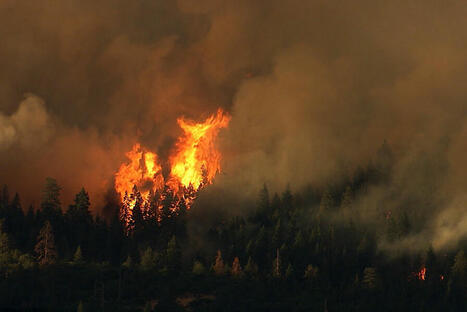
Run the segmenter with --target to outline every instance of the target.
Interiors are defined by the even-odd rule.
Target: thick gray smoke
[[[20,192],[26,202],[38,200],[44,177],[56,177],[64,188],[64,204],[68,203],[82,185],[89,189],[97,211],[101,195],[112,185],[113,174],[134,142],[138,140],[163,156],[167,154],[179,132],[175,120],[182,115],[200,120],[221,106],[232,114],[231,126],[220,134],[224,173],[215,181],[218,187],[246,197],[254,196],[265,181],[274,190],[283,189],[288,183],[296,191],[308,184],[323,185],[351,173],[357,166],[367,164],[385,139],[393,149],[396,161],[392,183],[388,188],[370,190],[365,198],[357,199],[361,215],[371,217],[371,207],[384,203],[390,209],[408,209],[415,215],[429,215],[422,237],[412,238],[429,240],[438,248],[452,244],[466,235],[465,203],[467,184],[465,156],[467,152],[467,90],[464,85],[467,77],[467,4],[463,1],[300,1],[184,1],[73,1],[4,1],[0,2],[0,33],[3,43],[0,47],[0,180]],[[422,202],[425,195],[426,205],[408,205],[413,201]]]

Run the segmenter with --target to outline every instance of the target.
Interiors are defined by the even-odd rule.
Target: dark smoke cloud
[[[216,182],[218,187],[237,190],[246,197],[253,196],[265,181],[276,191],[289,183],[296,191],[310,183],[322,185],[370,161],[384,140],[389,142],[397,158],[392,188],[372,190],[361,202],[362,215],[371,215],[365,207],[378,204],[396,190],[406,190],[388,206],[401,207],[411,197],[421,198],[427,194],[433,205],[407,208],[420,214],[429,213],[425,235],[436,247],[448,245],[466,235],[463,207],[467,185],[466,164],[466,82],[467,6],[464,1],[298,1],[122,1],[14,1],[2,0],[0,4],[0,67],[0,140],[1,182],[7,182],[29,200],[37,200],[44,177],[54,175],[63,186],[66,204],[83,184],[88,188],[98,207],[100,194],[112,185],[112,175],[136,139],[165,156],[179,133],[175,120],[181,115],[201,120],[221,106],[232,113],[231,126],[220,135],[225,171]],[[436,182],[427,182],[435,176]]]

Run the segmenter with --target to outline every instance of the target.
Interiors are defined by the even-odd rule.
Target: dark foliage
[[[107,218],[91,217],[89,196],[84,188],[77,194],[73,203],[63,214],[59,197],[61,188],[54,179],[47,179],[40,208],[36,212],[31,206],[24,215],[18,194],[10,198],[7,186],[2,189],[0,200],[0,279],[0,308],[21,310],[94,311],[183,311],[189,309],[197,311],[417,311],[463,311],[467,301],[467,259],[462,246],[452,252],[436,253],[431,247],[422,255],[392,257],[376,249],[377,236],[371,232],[357,227],[351,220],[354,215],[353,200],[371,185],[386,183],[390,175],[392,155],[386,143],[379,152],[377,164],[358,169],[351,180],[341,185],[332,185],[322,190],[311,188],[295,194],[288,188],[281,194],[270,194],[265,184],[260,191],[256,208],[250,215],[229,217],[207,227],[204,247],[196,251],[192,245],[193,238],[187,234],[187,224],[196,221],[183,202],[177,204],[181,208],[176,214],[173,210],[175,198],[168,193],[164,194],[162,202],[157,202],[154,195],[145,203],[136,187],[131,194],[126,194],[123,204],[110,200],[105,208]],[[400,239],[412,232],[410,216],[404,212],[399,215],[381,214],[380,224],[385,226],[383,233],[388,242]],[[335,223],[325,216],[338,210],[350,215],[348,224]],[[132,216],[125,205],[125,200],[135,202]],[[419,272],[424,268],[423,279]]]

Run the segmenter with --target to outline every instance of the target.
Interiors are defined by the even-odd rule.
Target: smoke
[[[439,248],[465,237],[462,208],[467,182],[465,172],[467,97],[464,84],[466,78],[467,6],[464,1],[338,1],[198,1],[66,1],[47,0],[38,2],[0,1],[0,33],[3,43],[0,49],[0,182],[7,183],[21,194],[25,203],[37,200],[45,176],[55,176],[63,187],[65,205],[83,185],[90,191],[94,210],[99,211],[101,193],[112,186],[113,175],[136,140],[166,158],[179,134],[175,119],[180,116],[201,120],[221,107],[232,114],[230,127],[219,134],[224,159],[223,172],[216,180],[216,187],[234,193],[230,198],[252,198],[265,181],[272,191],[283,189],[288,183],[296,191],[310,184],[322,186],[349,175],[358,167],[369,163],[384,140],[388,141],[395,155],[394,172],[389,186],[372,189],[356,202],[365,225],[374,213],[371,207],[384,205],[388,209],[410,211],[412,219],[421,220],[418,233]],[[34,93],[23,100],[23,93]]]
[[[33,149],[45,143],[51,135],[53,131],[52,125],[50,123],[50,119],[46,111],[43,100],[38,97],[31,94],[27,94],[24,99],[19,105],[18,109],[10,116],[6,116],[0,113],[0,149],[8,149],[12,144],[17,144],[27,149]]]

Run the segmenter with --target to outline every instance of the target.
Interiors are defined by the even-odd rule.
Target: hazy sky
[[[56,0],[28,1],[0,0],[0,181],[21,194],[25,203],[38,202],[45,176],[55,177],[63,187],[65,206],[83,185],[89,190],[95,207],[102,201],[102,195],[112,184],[113,175],[134,142],[139,141],[165,158],[179,132],[175,119],[181,115],[201,120],[221,106],[232,115],[231,125],[219,138],[224,158],[224,173],[218,180],[218,186],[238,190],[243,194],[255,194],[264,181],[277,190],[289,183],[295,190],[309,183],[322,184],[369,161],[386,138],[397,158],[394,188],[417,194],[435,188],[436,197],[446,199],[442,211],[436,213],[432,223],[438,228],[445,226],[441,219],[455,215],[459,222],[449,226],[462,232],[467,218],[462,211],[467,188],[466,154],[467,150],[467,57],[467,3],[463,1],[380,1],[376,0],[336,1],[250,1],[190,1]],[[426,181],[435,177],[436,185]]]

